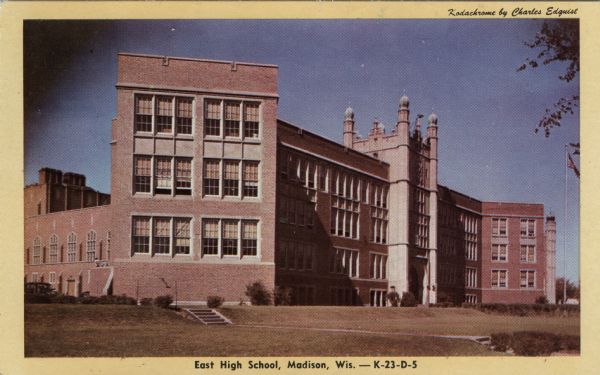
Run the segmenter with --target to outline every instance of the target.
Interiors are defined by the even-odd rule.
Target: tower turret
[[[556,303],[556,263],[555,265],[556,257],[556,222],[554,216],[547,216],[546,221],[545,236],[546,258],[546,274],[545,293],[549,303],[554,304]]]
[[[396,127],[397,133],[400,137],[400,144],[407,144],[409,135],[409,98],[404,94],[400,99],[399,105],[398,116]]]
[[[355,137],[354,120],[354,113],[352,108],[348,107],[345,111],[345,115],[344,124],[343,134],[344,146],[349,148],[353,148],[353,141]]]

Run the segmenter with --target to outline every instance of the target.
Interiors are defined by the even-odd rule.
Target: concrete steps
[[[233,323],[214,309],[193,307],[194,308],[184,308],[183,310],[187,312],[188,316],[189,316],[201,322],[206,325],[228,325]]]

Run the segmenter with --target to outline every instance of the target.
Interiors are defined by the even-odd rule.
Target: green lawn
[[[25,353],[27,357],[168,356],[413,356],[470,356],[497,355],[478,344],[464,340],[396,335],[392,332],[407,332],[465,334],[541,328],[543,321],[552,318],[539,318],[526,326],[514,327],[509,325],[522,318],[495,316],[463,309],[388,309],[336,307],[228,307],[221,310],[237,324],[232,326],[207,326],[184,318],[172,311],[149,307],[114,305],[54,305],[25,305]],[[331,332],[291,328],[251,328],[245,324],[263,324],[296,327],[346,328],[378,331],[374,333]],[[557,318],[563,324],[551,323],[565,333],[578,334],[578,318]],[[468,332],[460,332],[459,328],[452,326],[453,322]],[[494,319],[498,319],[498,325],[494,326]],[[442,319],[433,326],[435,319]],[[552,325],[547,330],[552,331]]]

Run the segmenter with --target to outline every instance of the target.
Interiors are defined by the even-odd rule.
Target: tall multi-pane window
[[[506,288],[508,287],[507,278],[507,270],[492,270],[491,273],[491,287],[494,288]]]
[[[155,194],[171,194],[172,182],[172,157],[155,157],[155,190]]]
[[[226,196],[239,196],[239,161],[230,161],[228,160],[223,162],[223,194]]]
[[[370,253],[370,278],[375,279],[387,279],[386,271],[387,261],[387,256],[382,254]]]
[[[190,254],[190,219],[178,218],[174,220],[174,254]]]
[[[77,237],[75,233],[70,233],[67,240],[67,261],[70,262],[75,262],[76,260],[76,247]]]
[[[520,261],[523,263],[535,263],[535,245],[521,245],[520,248]]]
[[[152,96],[148,95],[137,95],[135,98],[135,125],[134,127],[136,132],[152,132]]]
[[[204,162],[204,166],[203,187],[204,195],[219,195],[220,187],[220,164],[219,160],[205,159]]]
[[[520,224],[520,236],[523,238],[531,238],[535,237],[535,220],[533,219],[521,219]]]
[[[204,130],[205,136],[221,136],[221,102],[217,100],[207,100],[205,103]]]
[[[477,260],[477,236],[478,232],[477,221],[475,217],[462,213],[461,214],[459,219],[463,226],[464,233],[465,259],[470,260]]]
[[[133,233],[132,244],[134,253],[150,253],[150,217],[133,217]]]
[[[54,234],[50,237],[49,244],[49,263],[57,263],[58,261],[58,236]]]
[[[492,236],[502,237],[506,237],[507,235],[507,219],[505,218],[492,218]]]
[[[259,162],[251,161],[243,161],[243,195],[247,197],[258,197],[258,177],[259,175],[258,170]]]
[[[33,264],[41,264],[42,259],[41,238],[37,236],[34,240],[33,245]]]
[[[238,220],[222,220],[222,255],[238,255]]]
[[[327,192],[328,190],[328,176],[329,168],[328,168],[324,165],[320,165],[319,164],[318,169],[319,189],[322,191]]]
[[[202,223],[202,251],[203,255],[218,255],[219,249],[219,219],[204,219]]]
[[[244,103],[244,120],[243,124],[244,128],[244,138],[259,138],[259,103]]]
[[[156,107],[155,105],[156,113],[155,124],[157,133],[172,133],[173,115],[172,103],[173,99],[172,97],[160,97],[156,97]]]
[[[521,270],[520,273],[520,288],[532,289],[535,288],[535,271],[533,270]]]
[[[191,195],[192,183],[192,158],[175,158],[175,190],[176,194],[181,195]]]
[[[506,262],[507,260],[507,245],[505,244],[492,244],[492,249],[491,260],[493,261]]]
[[[225,101],[225,111],[224,132],[225,137],[240,137],[240,102],[233,102]]]
[[[96,257],[96,232],[92,230],[92,231],[88,232],[87,237],[87,262],[91,262],[95,261]]]
[[[190,98],[176,98],[176,130],[178,134],[192,134],[192,120],[193,116],[192,114],[193,100]]]
[[[355,250],[343,249],[335,248],[334,247],[330,264],[330,272],[338,274],[342,274],[347,275],[350,277],[358,277],[359,252]]]
[[[465,286],[469,288],[476,288],[477,286],[477,270],[476,268],[466,267],[465,271]]]
[[[151,169],[152,161],[150,156],[134,156],[134,192],[139,193],[139,192],[146,193],[151,192]]]
[[[258,225],[257,221],[242,221],[242,256],[257,256],[257,242],[258,238],[257,229]]]
[[[170,247],[170,218],[153,218],[154,225],[153,242],[153,253],[158,254],[168,254]]]

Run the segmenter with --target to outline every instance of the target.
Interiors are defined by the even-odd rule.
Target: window
[[[202,227],[202,249],[203,255],[218,255],[219,251],[219,219],[204,219]]]
[[[508,287],[507,280],[507,271],[505,270],[492,270],[491,273],[491,287],[494,288],[506,288]]]
[[[110,260],[111,258],[111,233],[109,230],[107,233],[107,241],[106,239],[107,247],[107,259]]]
[[[193,100],[190,98],[176,98],[176,107],[177,105],[176,114],[176,130],[178,134],[192,134],[192,120],[193,116],[192,114]]]
[[[203,190],[205,195],[219,195],[220,185],[220,164],[219,160],[212,160],[206,159],[204,162],[204,176],[203,180],[204,186]]]
[[[133,237],[132,244],[134,253],[150,253],[150,217],[133,217]]]
[[[244,103],[244,138],[259,138],[259,103]]]
[[[53,234],[50,238],[49,245],[49,263],[57,263],[58,261],[58,239],[57,235]]]
[[[242,221],[242,256],[257,256],[257,221]]]
[[[152,132],[152,96],[146,95],[137,95],[135,98],[135,124],[134,128],[136,132]]]
[[[233,102],[225,101],[225,110],[224,133],[225,137],[240,137],[240,102]]]
[[[533,219],[521,219],[520,224],[520,234],[522,238],[531,238],[535,237],[535,220]]]
[[[155,157],[155,194],[171,194],[172,180],[172,168],[171,164],[172,158],[170,157]]]
[[[382,254],[370,253],[370,278],[375,279],[387,279],[386,271],[387,261],[387,256]]]
[[[535,271],[531,270],[521,270],[520,273],[520,288],[530,289],[534,289],[535,287]]]
[[[246,197],[258,197],[258,169],[259,163],[252,161],[243,161],[243,195]]]
[[[223,172],[223,194],[226,196],[239,196],[239,161],[224,161]]]
[[[465,294],[465,303],[472,304],[476,304],[478,300],[477,295],[469,294]]]
[[[476,288],[477,286],[477,270],[476,268],[466,267],[465,272],[465,286],[469,288]]]
[[[492,244],[492,253],[491,260],[493,261],[502,262],[506,262],[507,260],[507,245],[505,244]]]
[[[507,219],[505,218],[492,218],[492,236],[502,237],[506,237],[507,235]]]
[[[166,218],[154,218],[153,249],[153,253],[158,254],[168,254],[170,247],[170,219]]]
[[[174,125],[177,134],[192,134],[193,112],[193,98],[181,97],[145,95],[135,95],[135,113],[134,128],[135,132],[139,132],[167,134],[173,134]]]
[[[370,290],[370,306],[377,307],[382,307],[386,306],[387,302],[386,294],[387,294],[386,290],[372,290],[374,289]]]
[[[207,100],[205,103],[205,109],[204,128],[205,136],[221,136],[220,128],[221,130],[221,102],[214,100]]]
[[[359,260],[358,262],[359,252],[355,250],[343,249],[335,248],[334,247],[330,264],[330,272],[332,273],[348,275],[350,277],[358,277],[358,268]]]
[[[328,191],[328,180],[329,168],[323,165],[319,165],[318,168],[319,188],[321,191],[326,192]]]
[[[173,116],[173,112],[172,108],[173,104],[173,97],[162,97],[158,96],[160,97],[156,97],[156,119],[155,117],[156,125],[155,123],[157,133],[172,133]]]
[[[234,255],[234,256],[238,254],[238,221],[234,220],[222,220],[222,254],[225,255]]]
[[[42,259],[41,238],[37,236],[34,240],[33,245],[33,264],[40,264],[42,263]]]
[[[96,232],[94,231],[90,231],[87,235],[87,253],[86,251],[87,256],[86,258],[88,262],[94,262],[96,258]]]
[[[174,254],[190,254],[190,219],[174,219]]]
[[[70,262],[75,262],[76,260],[76,247],[77,237],[75,233],[70,233],[68,237],[67,248],[67,261]]]
[[[176,158],[175,161],[176,167],[175,165],[176,174],[175,178],[176,184],[176,195],[191,195],[192,183],[192,159],[188,158]]]
[[[475,217],[461,213],[460,218],[460,222],[462,223],[464,232],[465,255],[465,259],[474,261],[477,260],[477,243],[478,239],[477,220]]]
[[[152,162],[151,157],[147,156],[134,156],[134,193],[151,193],[151,164]]]
[[[533,245],[521,245],[520,248],[520,261],[523,263],[535,263],[535,246]]]
[[[49,272],[48,277],[49,275],[48,280],[48,282],[52,284],[55,284],[56,282],[56,273],[54,272]]]

